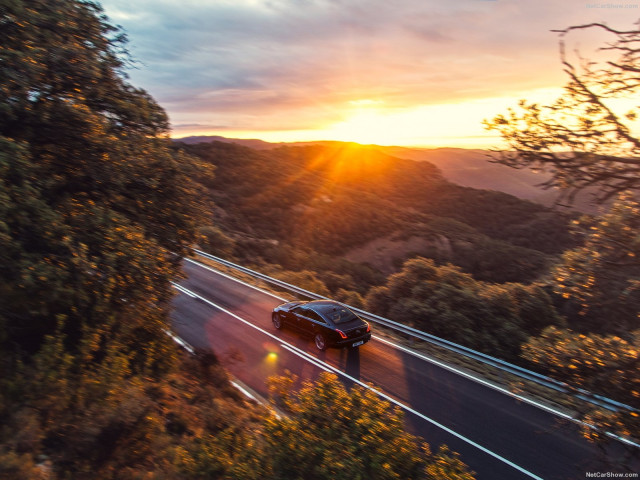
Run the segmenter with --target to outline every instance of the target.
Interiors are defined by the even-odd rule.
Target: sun
[[[402,137],[402,126],[394,125],[392,119],[384,110],[383,102],[374,100],[365,99],[351,101],[349,111],[345,115],[345,120],[330,126],[326,129],[332,139],[363,144],[369,144],[390,145],[397,144]]]
[[[497,145],[501,139],[486,131],[483,120],[514,106],[515,100],[510,96],[498,97],[475,99],[454,103],[420,104],[401,107],[391,107],[382,100],[354,100],[345,105],[343,120],[323,128],[324,135],[331,139],[364,144],[374,144],[386,146],[417,146],[434,148],[447,146],[469,148],[486,148]],[[525,92],[524,98],[538,99],[547,103],[557,97],[558,89],[540,89],[535,91]]]
[[[337,140],[353,142],[364,144],[393,144],[397,138],[389,129],[386,121],[384,115],[374,112],[361,112],[351,116],[343,122],[334,125],[330,130],[334,132],[332,136]]]
[[[495,132],[488,132],[482,122],[517,105],[517,98],[526,98],[533,102],[543,105],[552,103],[562,92],[561,88],[551,87],[508,94],[496,97],[479,98],[453,103],[449,102],[424,104],[398,105],[393,99],[369,98],[354,99],[348,102],[341,101],[328,107],[332,121],[321,122],[298,129],[272,129],[267,127],[259,130],[243,129],[239,130],[231,129],[224,131],[224,135],[231,138],[260,139],[269,142],[308,142],[334,140],[370,145],[434,148],[448,147],[455,148],[477,148],[481,149],[505,147],[500,136]],[[198,129],[183,131],[183,135],[220,135],[220,130]],[[336,114],[340,120],[336,121]]]

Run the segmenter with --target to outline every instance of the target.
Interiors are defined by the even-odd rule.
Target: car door
[[[307,309],[305,317],[306,322],[305,327],[306,331],[313,335],[318,332],[321,333],[326,334],[325,331],[328,327],[324,319],[317,313],[311,309]]]
[[[299,312],[296,312],[297,316],[298,329],[305,333],[310,334],[314,333],[314,324],[313,315],[316,313],[306,307],[302,307]]]
[[[308,309],[302,306],[298,306],[291,310],[288,314],[288,325],[298,330],[305,330],[306,322],[302,319],[305,319],[305,314]]]

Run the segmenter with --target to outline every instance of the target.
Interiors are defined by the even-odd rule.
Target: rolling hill
[[[176,148],[181,148],[216,166],[215,179],[205,183],[217,207],[216,218],[211,221],[234,239],[239,254],[286,266],[292,269],[308,267],[313,261],[319,269],[334,268],[337,274],[364,265],[383,277],[398,270],[404,261],[417,255],[433,258],[440,263],[452,262],[480,279],[497,282],[530,281],[545,273],[554,257],[573,244],[567,228],[570,216],[502,192],[478,189],[453,184],[434,163],[390,156],[379,147],[333,142],[319,144],[256,149],[234,143],[213,141],[201,143],[176,143]],[[336,259],[351,264],[350,268],[336,264]]]
[[[438,167],[444,178],[458,185],[487,190],[493,190],[506,193],[547,206],[553,206],[558,201],[559,193],[553,189],[545,189],[539,186],[551,177],[547,173],[535,173],[527,169],[518,170],[492,162],[492,152],[478,149],[440,148],[435,149],[379,146],[369,146],[393,157],[418,161],[426,161]],[[286,146],[301,146],[320,145],[325,146],[348,145],[343,142],[329,141],[285,143],[271,143],[256,139],[236,139],[219,136],[192,136],[176,140],[187,144],[206,143],[216,141],[235,144],[261,150],[269,150]],[[598,212],[598,207],[591,202],[591,194],[587,191],[578,195],[572,206],[559,205],[556,207],[593,214]]]

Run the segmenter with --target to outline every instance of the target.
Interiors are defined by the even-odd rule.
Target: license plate
[[[353,342],[352,347],[356,347],[364,344],[364,341],[359,341],[354,343]]]

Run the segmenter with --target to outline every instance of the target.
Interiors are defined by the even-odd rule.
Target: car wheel
[[[322,351],[326,350],[327,346],[326,340],[323,334],[319,333],[318,332],[315,336],[315,344],[318,349],[318,350]]]
[[[272,320],[273,324],[276,329],[281,329],[283,325],[282,320],[279,313],[273,313],[272,316]]]

